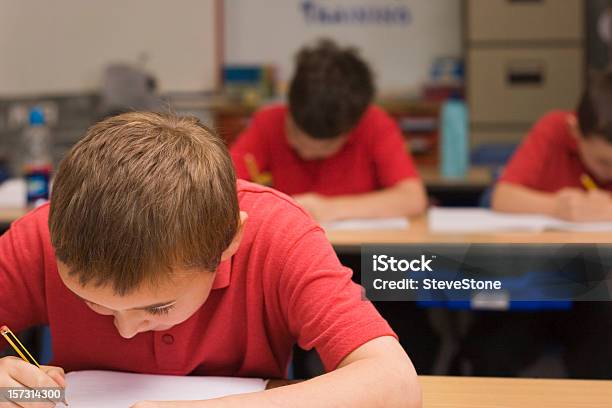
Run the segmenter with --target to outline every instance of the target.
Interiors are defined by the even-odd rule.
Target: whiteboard
[[[42,1],[36,0],[0,0],[0,96],[12,96],[86,92],[99,89],[106,64],[118,62],[136,64],[142,56],[146,55],[145,69],[157,78],[160,91],[199,91],[213,89],[217,76],[217,65],[215,47],[215,0],[107,0],[99,1],[65,0]]]
[[[277,68],[280,81],[286,83],[292,75],[294,55],[301,46],[323,36],[329,36],[341,44],[360,47],[361,55],[368,60],[376,75],[378,88],[383,92],[414,90],[428,79],[432,61],[435,57],[444,56],[460,57],[462,53],[461,38],[461,1],[455,0],[259,0],[226,0],[224,4],[225,22],[225,62],[230,64],[273,63]],[[337,21],[324,21],[316,16],[318,12],[332,16],[338,15]],[[409,14],[405,21],[393,13],[399,10]],[[377,19],[377,13],[392,13],[388,19]],[[359,13],[370,13],[370,18],[359,19]],[[310,7],[309,12],[304,11],[306,6]]]

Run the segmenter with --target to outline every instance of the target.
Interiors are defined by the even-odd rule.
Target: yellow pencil
[[[37,366],[39,368],[41,368],[40,364],[36,360],[21,342],[8,327],[5,325],[0,328],[0,334],[2,335],[15,351],[24,361]],[[63,404],[67,406],[68,405],[64,398]]]
[[[598,189],[597,185],[596,184],[590,176],[586,174],[582,174],[580,180],[584,187],[589,191],[593,191]]]
[[[248,153],[244,157],[245,163],[250,177],[253,182],[263,185],[268,186],[272,186],[272,178],[270,173],[261,173],[257,165],[255,158],[252,154]]]
[[[40,364],[38,363],[25,347],[20,341],[12,332],[7,326],[2,326],[0,329],[0,333],[7,341],[13,348],[18,355],[25,361],[31,364],[35,365],[39,368],[41,368]]]

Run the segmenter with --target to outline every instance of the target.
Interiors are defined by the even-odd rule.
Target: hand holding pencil
[[[5,388],[56,388],[58,387],[65,388],[64,370],[60,367],[48,366],[40,366],[15,335],[5,325],[0,328],[0,333],[20,357],[5,357],[0,359],[0,387]],[[49,401],[38,402],[34,404],[33,402],[23,402],[15,401],[8,403],[15,407],[39,407],[44,408],[57,406],[55,402]],[[0,406],[4,406],[1,401]]]
[[[273,182],[271,174],[268,172],[260,172],[260,171],[255,158],[253,154],[247,153],[244,158],[247,170],[252,181],[258,184],[266,186],[272,186]]]
[[[599,190],[597,185],[594,181],[588,174],[584,173],[585,174],[582,174],[580,179],[582,184],[588,192],[589,191],[595,191]]]
[[[560,190],[554,194],[554,206],[553,215],[558,218],[574,222],[587,222],[608,221],[612,220],[612,195],[606,190],[600,188],[590,176],[585,173],[581,175],[580,182],[584,189],[572,188],[565,188]]]

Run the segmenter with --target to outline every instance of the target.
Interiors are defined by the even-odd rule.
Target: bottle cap
[[[31,126],[40,126],[45,124],[45,116],[43,111],[42,108],[38,107],[33,107],[30,111],[30,113],[29,122]]]

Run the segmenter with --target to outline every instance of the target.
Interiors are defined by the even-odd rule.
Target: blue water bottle
[[[446,101],[442,107],[441,118],[441,141],[440,145],[441,161],[441,173],[444,178],[462,178],[466,176],[469,164],[468,114],[467,107],[463,100],[453,98]]]
[[[52,168],[50,131],[46,124],[44,113],[41,108],[35,107],[30,110],[29,125],[24,129],[23,138],[23,143],[25,144],[24,167],[24,173],[27,189],[27,207],[32,208],[44,203],[49,199],[50,187],[50,180]]]

